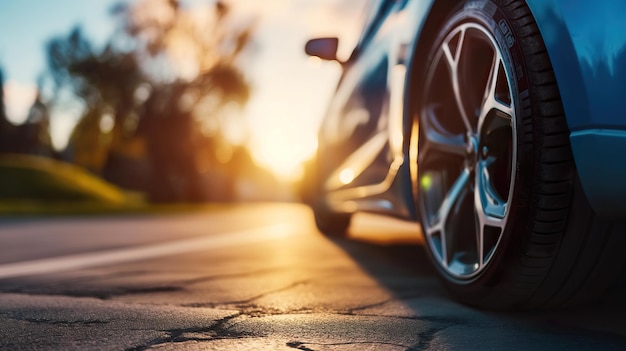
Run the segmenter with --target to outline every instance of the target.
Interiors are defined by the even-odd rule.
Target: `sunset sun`
[[[255,140],[250,148],[255,161],[257,164],[270,170],[279,178],[286,181],[298,181],[303,175],[303,163],[313,156],[317,148],[316,134],[306,130],[299,130],[296,125],[291,127],[285,126],[268,126],[267,130],[257,130],[258,134],[263,135]]]

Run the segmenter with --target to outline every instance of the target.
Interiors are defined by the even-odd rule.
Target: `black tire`
[[[569,133],[554,72],[536,23],[524,0],[473,0],[465,2],[448,17],[433,44],[428,59],[429,64],[416,79],[417,94],[416,121],[420,129],[419,145],[418,198],[427,250],[442,280],[456,298],[467,304],[490,309],[535,308],[552,308],[588,301],[607,289],[621,272],[626,256],[621,252],[626,246],[626,223],[594,215],[579,183],[569,141]],[[448,74],[459,82],[482,81],[475,64],[490,42],[494,45],[494,65],[487,73],[482,103],[470,89],[463,90],[464,97],[455,101],[464,126],[460,127],[449,120],[441,101],[433,95],[448,88],[437,75],[447,72],[438,65],[448,65]],[[480,102],[481,111],[477,111],[475,136],[468,135],[464,142],[467,152],[444,158],[446,151],[433,136],[443,135],[451,142],[464,127],[473,128],[473,102]],[[505,109],[485,104],[491,76],[495,77],[492,95],[497,99],[508,99],[498,89],[510,92],[511,126],[502,126],[487,119],[499,120]],[[476,248],[472,249],[470,231],[473,226]],[[505,79],[501,84],[500,62]],[[492,212],[488,214],[489,203],[494,203]],[[467,206],[473,207],[473,218]],[[506,203],[498,205],[498,198]],[[493,124],[498,127],[484,127]]]
[[[320,232],[325,235],[331,237],[344,237],[348,235],[348,229],[350,225],[352,214],[346,213],[339,213],[333,212],[324,205],[319,203],[312,206],[312,208],[316,225]]]
[[[302,181],[301,192],[302,201],[311,208],[313,212],[315,223],[319,231],[326,236],[331,237],[343,237],[347,236],[352,216],[352,213],[338,213],[329,209],[324,198],[325,196],[322,184],[324,177],[320,170],[322,166],[318,161],[322,159],[319,155],[314,159],[309,161],[305,166],[305,174]]]

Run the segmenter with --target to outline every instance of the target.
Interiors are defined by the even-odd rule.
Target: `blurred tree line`
[[[51,156],[55,154],[50,141],[49,123],[50,119],[49,106],[61,109],[67,106],[80,104],[82,115],[72,133],[67,148],[57,156],[83,167],[122,187],[145,192],[150,200],[162,202],[185,201],[226,200],[233,197],[235,175],[251,163],[247,150],[233,143],[226,131],[229,126],[237,126],[241,106],[246,103],[251,90],[240,68],[245,48],[249,45],[253,24],[232,21],[231,8],[222,2],[208,2],[206,6],[189,10],[177,0],[143,0],[129,4],[121,3],[112,9],[111,14],[117,29],[103,48],[97,49],[77,26],[66,36],[51,39],[46,48],[49,80],[55,93],[45,102],[39,95],[24,126],[13,126],[8,122],[2,105],[0,119],[0,151],[33,153]],[[30,131],[17,131],[20,127]]]

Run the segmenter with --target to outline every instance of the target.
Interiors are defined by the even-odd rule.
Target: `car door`
[[[381,183],[387,177],[394,159],[389,140],[390,94],[390,72],[394,64],[390,60],[390,49],[394,44],[394,16],[406,1],[390,0],[379,0],[372,3],[369,16],[358,44],[348,61],[343,64],[344,71],[320,132],[320,151],[322,173],[326,181],[323,185],[326,192],[350,188],[359,187]]]

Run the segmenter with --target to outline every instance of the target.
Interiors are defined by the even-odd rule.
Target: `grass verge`
[[[77,216],[143,214],[170,214],[196,212],[211,212],[230,209],[235,205],[222,203],[200,204],[151,204],[145,201],[142,194],[125,191],[93,175],[81,168],[73,165],[42,157],[24,155],[0,154],[0,217],[63,216]]]
[[[6,215],[42,213],[47,214],[118,212],[125,212],[131,210],[139,210],[146,206],[140,194],[129,193],[91,174],[85,170],[73,165],[46,158],[26,155],[2,154],[0,158],[0,214]]]

